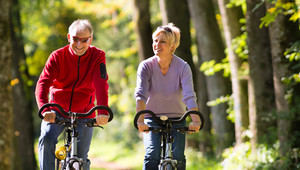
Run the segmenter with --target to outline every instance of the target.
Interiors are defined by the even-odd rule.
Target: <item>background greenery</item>
[[[40,119],[36,116],[37,110],[33,94],[35,83],[50,53],[55,50],[68,44],[67,37],[68,26],[75,20],[79,18],[86,18],[90,20],[94,28],[94,39],[93,44],[106,52],[109,81],[109,104],[115,115],[113,121],[106,126],[104,130],[95,129],[90,155],[91,158],[99,158],[107,162],[113,162],[137,169],[141,169],[144,152],[141,135],[133,126],[133,120],[135,113],[135,100],[133,94],[136,81],[136,72],[139,62],[137,35],[135,31],[133,1],[129,0],[20,0],[19,2],[22,36],[26,57],[18,63],[22,78],[27,87],[27,99],[32,102],[34,123],[34,137],[36,141],[39,135]],[[276,169],[280,163],[288,169],[292,163],[292,168],[300,168],[299,155],[299,131],[295,131],[289,140],[295,145],[291,157],[279,157],[279,145],[276,129],[271,129],[267,139],[273,142],[257,146],[256,150],[252,149],[248,141],[237,147],[230,147],[225,149],[221,157],[217,158],[213,155],[204,155],[198,148],[190,147],[186,148],[188,170],[199,169]],[[299,70],[300,48],[299,41],[290,46],[285,54],[293,71],[288,77],[282,78],[286,84],[287,100],[294,102],[290,119],[299,120],[299,99],[294,98],[300,95],[292,89],[300,82]],[[242,70],[242,75],[247,76],[249,73],[247,40],[248,36],[245,31],[245,18],[241,19],[243,34],[234,40],[235,51],[243,61]],[[300,17],[298,0],[296,7],[282,5],[281,1],[271,1],[279,5],[271,9],[261,21],[261,27],[268,26],[280,12],[280,7],[288,10],[292,15],[292,20],[297,21]],[[230,74],[230,68],[228,58],[219,63],[212,61],[206,62],[199,68],[207,77],[221,70],[227,78]],[[162,18],[158,0],[151,0],[150,4],[151,22],[153,28],[162,24]],[[207,102],[210,107],[223,103],[229,103],[227,111],[229,119],[234,123],[233,101],[231,96],[221,96],[220,98]],[[193,43],[191,49],[195,61],[197,61],[196,29],[192,27],[190,31]],[[188,139],[200,141],[205,134],[201,133],[188,135]],[[246,7],[246,0],[233,0],[231,4],[237,4],[242,6],[245,13]],[[221,16],[216,7],[216,18],[220,28],[222,28]],[[249,131],[245,131],[245,136],[251,138]],[[267,118],[276,119],[275,113]]]

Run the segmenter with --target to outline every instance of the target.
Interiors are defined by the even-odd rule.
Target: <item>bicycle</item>
[[[171,129],[173,124],[178,124],[186,120],[187,116],[191,114],[195,114],[199,116],[201,121],[200,130],[203,128],[204,124],[204,118],[202,114],[198,111],[189,111],[184,114],[181,118],[177,119],[170,119],[166,116],[157,117],[151,110],[143,110],[139,112],[135,115],[134,121],[134,125],[136,129],[138,129],[137,122],[138,119],[140,115],[145,114],[150,114],[155,122],[161,125],[159,126],[161,127],[149,127],[149,130],[145,130],[148,131],[152,131],[156,133],[160,132],[162,133],[161,144],[162,147],[161,152],[161,156],[160,163],[158,167],[159,170],[177,170],[177,160],[174,160],[173,158],[172,143],[174,142],[174,138],[171,135],[171,131],[174,130],[178,132],[184,133],[188,131],[192,132],[194,131],[189,130],[189,127],[184,127],[175,129]]]
[[[82,170],[83,168],[83,159],[78,157],[77,154],[77,138],[79,134],[76,129],[78,125],[77,120],[79,117],[82,118],[90,116],[94,111],[99,110],[105,110],[108,112],[109,116],[108,122],[110,122],[113,118],[113,114],[110,108],[105,106],[95,106],[86,113],[82,113],[68,112],[64,111],[62,107],[58,104],[54,103],[47,103],[42,106],[38,112],[39,118],[43,119],[42,111],[46,108],[50,108],[54,110],[58,109],[62,114],[71,119],[68,119],[58,120],[56,116],[55,123],[53,124],[57,124],[64,125],[65,127],[66,138],[64,146],[59,148],[55,153],[56,159],[56,170]],[[103,129],[103,127],[95,124],[96,123],[96,119],[94,118],[89,121],[85,123],[85,126],[92,127],[99,127]]]

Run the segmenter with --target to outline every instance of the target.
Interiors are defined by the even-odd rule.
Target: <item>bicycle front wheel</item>
[[[83,170],[83,165],[79,162],[75,161],[73,162],[71,161],[68,163],[67,170]]]
[[[160,166],[159,170],[177,170],[177,169],[174,165],[174,168],[171,163],[166,163],[168,164],[162,164],[164,165]]]

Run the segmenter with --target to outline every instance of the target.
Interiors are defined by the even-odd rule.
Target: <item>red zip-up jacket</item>
[[[105,57],[105,53],[101,50],[91,45],[83,56],[77,56],[73,51],[69,45],[66,46],[55,51],[50,55],[40,76],[36,86],[35,94],[38,107],[40,108],[47,103],[56,103],[61,105],[67,113],[71,109],[72,112],[81,113],[85,113],[93,107],[95,106],[94,102],[97,98],[97,105],[101,105],[108,106],[108,85],[107,80],[108,78],[105,67],[106,62]],[[95,117],[95,113],[88,117],[90,118]],[[100,112],[97,113],[105,114],[107,112]],[[51,108],[43,110],[45,111],[49,111]]]

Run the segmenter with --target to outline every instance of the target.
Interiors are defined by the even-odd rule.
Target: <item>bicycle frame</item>
[[[64,154],[66,154],[65,157],[63,155],[62,159],[58,158],[56,154],[57,160],[57,162],[56,169],[67,170],[82,170],[83,168],[83,159],[78,157],[77,154],[77,139],[79,135],[79,134],[76,128],[77,128],[78,122],[77,124],[78,117],[87,117],[92,114],[95,110],[99,109],[100,110],[105,110],[108,112],[109,116],[109,123],[113,118],[113,114],[110,108],[105,106],[96,106],[94,107],[86,113],[82,113],[66,112],[63,109],[60,105],[53,103],[49,103],[42,106],[38,113],[39,117],[43,119],[42,111],[46,108],[49,107],[58,109],[63,115],[70,118],[70,122],[61,121],[61,122],[56,119],[56,124],[61,124],[65,126],[66,126],[67,141],[65,145],[66,149],[65,148]],[[90,120],[92,121],[86,123],[85,126],[94,127],[99,127],[103,128],[103,127],[93,124],[96,122],[95,118]],[[70,152],[71,149],[71,154]]]
[[[68,155],[70,154],[68,151],[67,155],[68,154],[66,158],[64,161],[63,167],[60,169],[64,169],[64,168],[68,169],[72,167],[76,167],[76,169],[82,170],[83,168],[83,159],[78,157],[77,156],[77,139],[79,134],[78,133],[76,129],[77,123],[76,124],[77,118],[76,113],[73,113],[71,117],[71,131],[67,132],[69,136],[72,131],[71,145],[72,147],[71,151],[71,155]],[[78,163],[77,167],[76,164],[76,163]],[[68,142],[70,142],[69,140]],[[67,149],[69,149],[68,147]]]
[[[174,138],[170,135],[169,131],[167,130],[166,133],[163,132],[161,140],[162,149],[161,154],[161,158],[159,166],[159,170],[163,170],[167,169],[168,165],[172,167],[174,169],[172,170],[177,170],[177,160],[174,160],[173,158],[172,143],[174,142]],[[167,129],[172,129],[171,128],[171,124],[169,124],[168,126],[167,124]]]
[[[200,112],[196,111],[189,111],[185,113],[182,117],[176,120],[169,120],[168,117],[164,116],[158,117],[150,110],[143,110],[139,112],[135,115],[134,121],[134,125],[138,130],[137,121],[140,115],[145,114],[150,114],[155,122],[160,124],[162,126],[158,128],[149,127],[149,131],[157,132],[161,132],[162,134],[161,144],[162,146],[161,157],[159,167],[158,165],[159,170],[177,170],[177,160],[174,160],[173,157],[172,144],[174,141],[174,137],[171,136],[172,127],[173,124],[177,124],[183,122],[189,114],[194,114],[198,115],[201,121],[200,131],[203,128],[204,124],[204,118],[202,114]],[[188,127],[184,127],[179,129],[174,129],[179,132],[184,133],[190,129]]]

